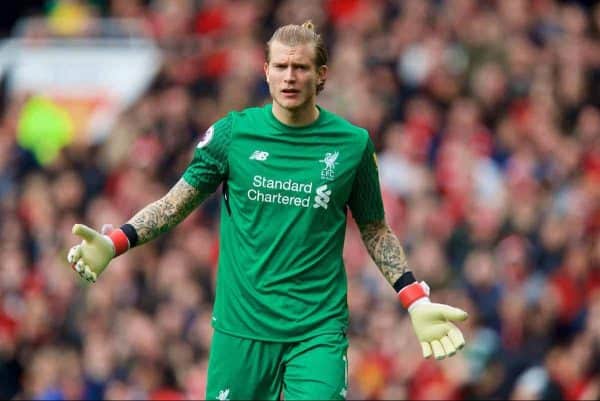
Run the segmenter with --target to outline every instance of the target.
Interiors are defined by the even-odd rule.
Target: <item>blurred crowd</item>
[[[162,196],[178,180],[204,130],[227,112],[270,101],[263,75],[264,45],[276,26],[311,19],[322,32],[330,50],[330,76],[318,103],[368,130],[377,147],[387,220],[406,248],[412,269],[432,287],[432,300],[464,308],[471,316],[461,327],[468,343],[463,353],[441,362],[424,360],[409,321],[390,288],[367,255],[354,222],[349,218],[344,256],[348,273],[350,316],[349,399],[600,399],[600,6],[591,1],[527,0],[208,0],[55,1],[70,18],[118,17],[142,19],[147,35],[155,38],[165,56],[161,71],[145,94],[121,115],[105,142],[74,141],[52,162],[43,166],[15,140],[21,103],[18,98],[4,100],[0,124],[0,399],[204,399],[214,277],[219,246],[218,223],[220,198],[217,192],[171,233],[115,259],[96,285],[85,285],[66,263],[66,252],[78,239],[69,230],[78,221],[99,229],[105,223],[120,225],[146,204]],[[73,35],[86,24],[72,24],[60,34]],[[45,11],[60,26],[55,8]]]

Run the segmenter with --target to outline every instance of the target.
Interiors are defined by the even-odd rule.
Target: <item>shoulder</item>
[[[242,127],[250,125],[260,120],[264,116],[263,108],[253,107],[238,111],[236,110],[230,111],[221,118],[213,123],[211,128],[218,132],[231,136],[237,127]]]
[[[336,130],[360,139],[362,143],[366,142],[369,137],[368,131],[364,128],[354,124],[337,114],[325,109],[320,107],[321,112],[325,113],[325,118],[326,124],[331,125],[336,127]]]
[[[265,110],[264,112],[264,107],[252,107],[237,111],[230,111],[225,118],[229,119],[233,122],[245,122],[264,118]]]

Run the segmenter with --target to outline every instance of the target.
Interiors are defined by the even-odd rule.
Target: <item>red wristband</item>
[[[427,292],[420,283],[416,282],[406,286],[398,292],[398,297],[404,307],[407,308],[415,301],[421,298],[428,296]]]
[[[121,255],[129,249],[129,241],[125,233],[120,229],[116,229],[111,232],[108,236],[112,240],[115,250],[115,257]]]

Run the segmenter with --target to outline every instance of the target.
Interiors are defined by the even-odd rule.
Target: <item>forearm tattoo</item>
[[[359,227],[363,241],[370,255],[388,282],[392,285],[400,278],[404,272],[408,271],[408,263],[403,249],[397,237],[391,230],[384,220],[378,222],[370,223],[363,225],[359,225]]]
[[[210,194],[204,193],[193,187],[181,178],[164,197],[148,205],[141,210],[128,221],[135,229],[138,235],[138,245],[148,242],[174,227],[192,212],[201,202],[207,198]]]

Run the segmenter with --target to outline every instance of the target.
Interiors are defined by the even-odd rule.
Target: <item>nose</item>
[[[293,68],[289,67],[288,67],[285,72],[284,78],[284,82],[289,83],[295,82],[296,79],[295,76]]]

